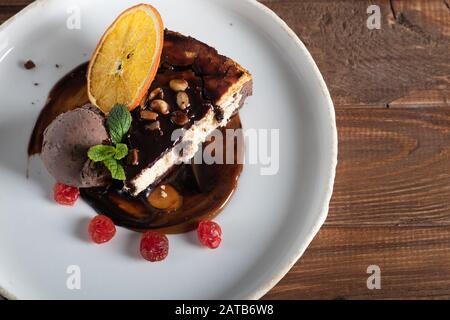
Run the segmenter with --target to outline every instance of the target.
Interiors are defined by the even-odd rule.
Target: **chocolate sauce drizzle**
[[[81,190],[81,195],[97,212],[111,217],[116,224],[138,231],[157,230],[167,233],[180,233],[194,229],[200,220],[211,219],[221,212],[235,191],[243,166],[237,163],[242,163],[243,146],[239,149],[235,146],[235,159],[240,160],[233,164],[184,164],[176,167],[159,183],[173,185],[183,198],[183,205],[175,211],[169,213],[153,208],[146,199],[153,189],[149,188],[137,197],[132,197],[123,191],[123,182],[115,182],[107,187],[86,189]],[[186,79],[190,85],[186,91],[190,100],[190,107],[186,110],[190,121],[183,128],[188,129],[195,121],[200,119],[210,110],[214,110],[217,120],[224,116],[216,105],[218,100],[232,84],[241,77],[242,73],[231,60],[218,54],[216,50],[192,38],[183,36],[166,30],[163,54],[157,76],[150,89],[161,88],[164,93],[164,100],[176,111],[176,94],[168,87],[171,79]],[[47,102],[38,119],[29,142],[28,151],[29,156],[40,154],[42,145],[43,134],[47,126],[60,114],[82,106],[89,102],[86,87],[86,76],[87,62],[76,68],[57,83],[50,93]],[[138,116],[140,109],[136,109],[132,114],[134,121],[126,142],[131,149],[138,149],[140,157],[138,165],[126,165],[127,178],[131,178],[137,175],[141,170],[155,162],[177,142],[171,139],[171,133],[180,127],[172,122],[169,115],[159,117],[161,132],[149,132],[146,128],[147,123]],[[235,115],[226,128],[231,129],[241,129],[239,116]],[[251,95],[251,84],[247,92]],[[224,143],[223,148],[228,144]]]

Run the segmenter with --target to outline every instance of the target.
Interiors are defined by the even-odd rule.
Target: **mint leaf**
[[[123,167],[119,161],[126,157],[128,154],[128,148],[126,144],[121,143],[124,138],[130,129],[132,120],[131,114],[126,106],[118,104],[114,105],[109,114],[107,121],[107,125],[112,143],[116,146],[98,145],[93,147],[88,150],[88,158],[95,162],[102,162],[110,172],[113,179],[120,180],[126,180],[126,175]]]
[[[103,161],[103,163],[110,172],[113,179],[118,180],[126,180],[126,177],[124,169],[122,166],[116,159],[111,158]]]
[[[113,157],[116,153],[116,148],[112,146],[102,145],[98,145],[91,147],[88,152],[88,155],[89,159],[95,162],[99,162]]]
[[[119,160],[123,159],[124,158],[128,155],[128,148],[126,144],[120,143],[116,145],[115,156],[114,154],[114,159]]]
[[[127,107],[123,105],[117,104],[111,109],[108,115],[107,124],[111,139],[114,144],[118,144],[122,142],[123,138],[125,137],[129,130],[131,126],[132,118],[130,113]]]

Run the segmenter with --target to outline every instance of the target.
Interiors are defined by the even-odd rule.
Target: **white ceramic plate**
[[[92,245],[87,239],[86,226],[94,211],[80,200],[74,208],[59,207],[51,199],[52,179],[45,170],[39,158],[31,159],[29,175],[26,179],[27,159],[26,149],[30,133],[49,91],[56,81],[74,67],[87,60],[104,30],[122,10],[137,3],[133,0],[38,0],[0,27],[0,178],[0,292],[8,298],[30,299],[89,299],[93,298],[158,299],[259,299],[284,276],[305,250],[325,220],[332,191],[337,155],[337,138],[333,105],[325,84],[310,54],[292,31],[272,11],[253,0],[149,0],[160,11],[167,27],[204,41],[249,69],[254,77],[254,94],[240,114],[246,129],[280,129],[280,168],[277,175],[262,177],[259,165],[246,165],[237,193],[227,208],[217,219],[223,228],[224,240],[220,249],[213,251],[198,246],[194,233],[170,236],[171,252],[163,263],[152,264],[140,259],[138,251],[139,235],[121,228],[112,242],[103,246]],[[69,290],[66,285],[70,265],[79,266],[81,271],[81,290]],[[81,29],[67,29],[67,20],[80,10]],[[36,62],[38,68],[28,71],[21,66],[28,58]]]

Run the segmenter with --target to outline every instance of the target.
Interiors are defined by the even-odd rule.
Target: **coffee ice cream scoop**
[[[75,187],[86,188],[103,186],[107,184],[108,178],[103,171],[98,171],[98,166],[90,165],[87,153],[90,147],[100,144],[109,138],[105,125],[105,117],[91,105],[85,106],[60,115],[45,129],[41,157],[48,171],[55,179],[58,182]]]

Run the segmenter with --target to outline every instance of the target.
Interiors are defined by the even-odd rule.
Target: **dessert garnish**
[[[107,126],[112,144],[112,145],[99,144],[90,148],[87,154],[90,160],[91,160],[95,163],[100,162],[109,170],[113,179],[125,181],[126,177],[124,169],[120,161],[128,156],[128,146],[122,142],[124,138],[127,134],[131,126],[132,119],[127,107],[122,105],[116,104],[111,110],[108,116],[107,122]]]
[[[78,188],[73,187],[65,185],[60,183],[56,183],[54,186],[54,200],[59,204],[68,206],[72,206],[75,204],[79,197],[80,193]]]
[[[164,27],[162,19],[158,11],[150,5],[142,4],[128,9],[119,16],[104,34],[93,54],[88,67],[88,93],[91,103],[100,108],[106,115],[112,107],[116,104],[126,105],[131,111],[138,106],[146,94],[157,72],[163,47]]]
[[[144,233],[141,239],[140,248],[140,252],[143,258],[151,262],[156,262],[164,260],[167,256],[169,251],[169,241],[166,235],[153,231],[149,231]]]
[[[102,215],[99,215],[93,218],[89,224],[88,230],[90,237],[92,241],[98,244],[102,244],[110,241],[114,236],[116,232],[116,227],[112,220],[106,216]]]
[[[220,226],[216,223],[212,221],[203,221],[199,223],[197,231],[198,237],[201,244],[211,249],[217,249],[221,243],[222,239],[222,231]]]
[[[235,192],[242,169],[244,145],[235,143],[244,140],[241,131],[230,137],[224,131],[242,129],[238,111],[252,92],[252,75],[233,60],[221,55],[213,48],[193,38],[164,29],[160,14],[150,5],[143,4],[128,9],[119,16],[103,35],[90,61],[78,67],[58,82],[52,90],[35,126],[28,148],[29,155],[40,154],[45,166],[58,183],[55,186],[55,201],[67,205],[74,204],[79,194],[99,215],[92,220],[87,231],[94,243],[106,243],[115,236],[115,225],[143,233],[140,251],[145,260],[156,262],[164,260],[168,254],[169,242],[166,234],[197,230],[200,245],[213,249],[218,248],[222,240],[222,231],[219,225],[212,221],[224,208]],[[222,148],[224,156],[230,146],[236,162],[225,164],[194,163],[193,158],[201,150]],[[224,138],[221,144],[207,137],[216,129],[220,130]],[[179,132],[180,136],[173,140],[173,134]]]

